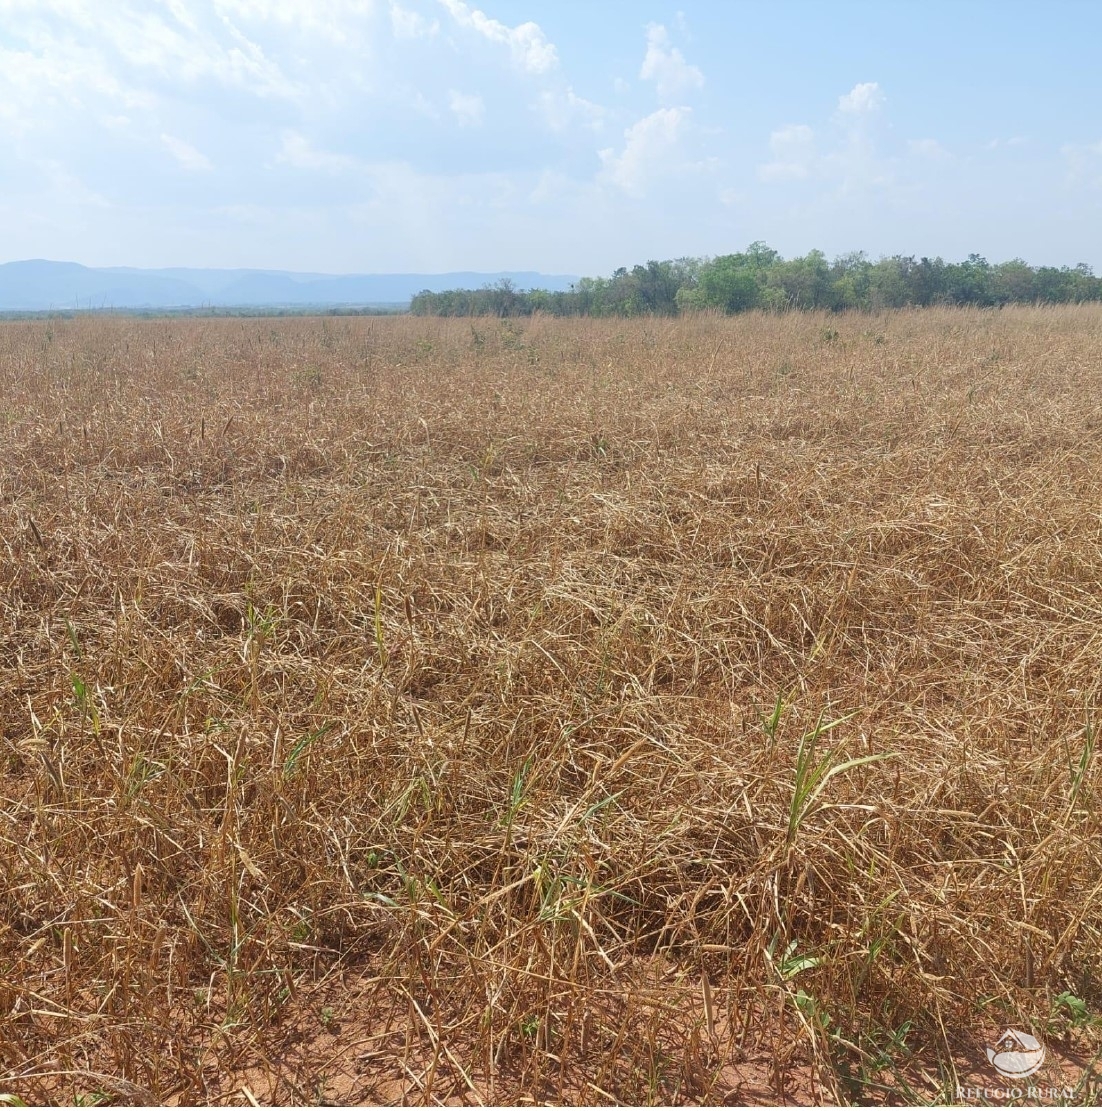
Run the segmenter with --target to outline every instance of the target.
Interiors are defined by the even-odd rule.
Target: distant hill
[[[0,264],[0,312],[57,310],[132,309],[331,307],[407,304],[416,293],[426,289],[434,292],[457,288],[477,288],[507,279],[518,289],[568,290],[576,277],[525,272],[421,274],[368,274],[334,275],[258,270],[91,268],[74,263],[32,260]]]

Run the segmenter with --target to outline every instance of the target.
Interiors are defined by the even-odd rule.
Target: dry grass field
[[[28,1102],[913,1102],[952,1099],[957,1084],[998,1082],[983,1053],[1008,1025],[1036,1033],[1050,1056],[1032,1082],[1069,1085],[1068,1103],[1089,1098],[1102,1028],[1102,759],[1095,751],[1102,677],[1102,308],[616,321],[349,319],[35,322],[0,325],[0,1093]]]

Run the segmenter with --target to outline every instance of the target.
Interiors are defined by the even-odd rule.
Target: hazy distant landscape
[[[1031,266],[1019,258],[993,263],[975,252],[959,263],[936,256],[894,255],[874,259],[863,251],[852,251],[830,260],[818,249],[789,259],[759,240],[738,253],[654,261],[616,269],[609,277],[579,277],[524,271],[333,275],[248,269],[186,269],[88,268],[78,264],[33,260],[0,265],[0,313],[9,317],[46,312],[130,312],[142,314],[266,314],[411,312],[419,316],[674,316],[704,311],[733,314],[757,310],[881,311],[896,308],[942,306],[1001,307],[1010,304],[1066,304],[1102,301],[1102,280],[1086,262],[1073,267]]]
[[[93,268],[70,262],[27,260],[0,264],[0,312],[19,312],[128,309],[156,309],[254,307],[407,306],[414,295],[424,290],[441,291],[457,287],[478,288],[506,280],[519,288],[537,287],[554,291],[568,290],[576,279],[572,276],[522,272],[419,274],[354,274],[336,275],[248,269],[198,269],[188,268],[142,269],[127,267]]]

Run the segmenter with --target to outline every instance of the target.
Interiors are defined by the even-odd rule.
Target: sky
[[[44,257],[96,266],[254,267],[334,273],[532,270],[595,276],[651,259],[724,255],[761,239],[788,257],[812,250],[963,258],[976,251],[994,262],[1019,257],[1034,265],[1102,265],[1102,4],[1097,0],[868,2],[584,0],[0,0],[0,262]]]

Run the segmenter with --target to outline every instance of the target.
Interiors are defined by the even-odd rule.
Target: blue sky
[[[652,258],[723,254],[763,239],[787,256],[811,250],[942,255],[1102,267],[1102,2],[718,2],[518,0],[0,0],[0,261],[42,256],[94,265],[264,267],[333,273],[521,269],[596,275]]]

